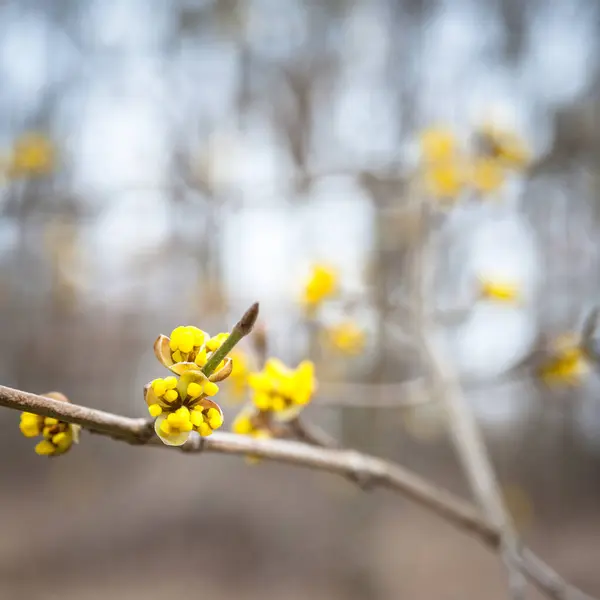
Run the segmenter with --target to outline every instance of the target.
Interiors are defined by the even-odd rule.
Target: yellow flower
[[[420,137],[420,142],[422,157],[427,162],[438,162],[450,160],[454,156],[456,149],[456,142],[454,134],[450,130],[439,128],[432,128],[424,131]]]
[[[154,347],[155,355],[162,364],[174,373],[180,375],[188,371],[198,371],[202,369],[210,358],[228,336],[228,333],[221,333],[212,338],[205,332],[194,326],[181,326],[174,329],[169,337],[160,335],[155,342]],[[228,376],[232,367],[230,358],[226,358],[217,368],[215,374],[219,378],[214,380],[220,381]]]
[[[268,415],[260,411],[252,405],[248,405],[241,410],[232,423],[232,432],[241,435],[245,435],[257,439],[269,439],[273,437],[270,427],[270,421]],[[260,462],[260,458],[249,454],[246,459],[249,464],[256,464]]]
[[[480,297],[484,299],[497,302],[514,304],[518,303],[520,295],[519,286],[515,283],[510,281],[487,278],[482,278],[480,281]]]
[[[548,361],[540,367],[539,374],[543,381],[551,387],[564,385],[569,386],[577,386],[581,384],[584,378],[590,371],[590,364],[577,336],[573,334],[566,334],[556,339]]]
[[[55,150],[50,140],[42,134],[33,133],[26,133],[15,141],[8,167],[9,175],[16,176],[38,176],[45,175],[51,172],[55,165]]]
[[[181,375],[179,379],[173,376],[162,379],[155,379],[144,387],[144,395],[150,415],[155,418],[155,430],[160,439],[167,445],[178,446],[183,445],[188,438],[191,431],[195,431],[205,437],[210,435],[223,424],[223,414],[218,404],[207,397],[215,395],[218,391],[218,386],[199,371],[189,370]]]
[[[426,166],[424,173],[425,184],[427,192],[437,199],[443,199],[448,200],[455,199],[463,190],[467,182],[465,171],[462,163],[455,161],[445,161]]]
[[[318,264],[313,266],[309,277],[305,285],[303,293],[303,303],[310,309],[314,308],[327,298],[336,294],[338,290],[338,273],[332,268],[322,264]]]
[[[515,169],[521,169],[526,167],[531,159],[530,154],[522,140],[514,133],[500,129],[492,124],[485,124],[480,129],[479,133],[485,154],[497,159],[507,167]]]
[[[481,157],[474,160],[472,165],[470,174],[471,178],[471,184],[475,190],[481,194],[488,194],[500,189],[504,182],[505,178],[505,173],[501,163],[495,159],[487,157]]]
[[[66,453],[74,443],[78,443],[80,427],[72,424],[60,421],[56,418],[46,417],[28,412],[22,412],[20,418],[20,430],[23,435],[30,438],[41,436],[44,438],[35,446],[35,451],[38,455],[49,456],[57,456]],[[67,398],[64,395],[57,392],[50,392],[43,395],[56,400],[68,402]]]
[[[309,403],[316,388],[316,382],[314,376],[314,364],[310,361],[302,361],[295,370],[289,368],[276,358],[270,358],[261,372],[250,374],[248,380],[249,385],[251,389],[254,406],[260,411],[274,413],[281,420],[288,420],[295,417]]]
[[[240,350],[234,350],[231,355],[232,365],[232,370],[229,378],[231,393],[236,399],[242,398],[247,390],[248,384],[248,377],[250,372],[249,367],[249,358],[245,353]]]
[[[364,350],[365,342],[365,332],[352,321],[346,321],[328,329],[327,334],[333,347],[345,354],[354,355],[360,354]]]

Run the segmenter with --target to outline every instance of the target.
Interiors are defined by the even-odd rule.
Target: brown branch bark
[[[501,533],[498,526],[488,521],[469,503],[434,485],[396,464],[351,450],[323,448],[295,441],[277,440],[259,440],[235,434],[217,432],[208,438],[192,437],[178,449],[186,453],[205,452],[238,455],[249,455],[332,473],[358,480],[368,480],[373,487],[383,487],[401,494],[427,508],[458,527],[476,536],[488,546],[498,550],[501,542]],[[141,418],[131,418],[56,400],[0,385],[0,406],[56,418],[79,425],[90,431],[134,444],[145,444],[170,449],[174,448],[162,444],[154,434],[151,421]],[[595,600],[565,581],[530,551],[524,551],[514,560],[521,570],[551,597],[557,600]]]

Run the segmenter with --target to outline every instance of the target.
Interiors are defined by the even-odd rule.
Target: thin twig
[[[475,535],[482,541],[493,548],[498,548],[500,541],[500,528],[481,516],[480,512],[471,505],[396,464],[351,450],[326,449],[299,442],[273,439],[264,440],[228,433],[215,432],[211,437],[204,438],[194,435],[182,447],[174,447],[184,452],[209,452],[239,455],[249,455],[329,472],[362,480],[368,479],[375,486],[387,488],[415,501],[460,528]],[[141,418],[129,418],[102,411],[59,401],[0,385],[0,406],[23,411],[27,411],[73,423],[95,432],[134,444],[145,444],[168,449],[174,448],[162,444],[152,432],[151,421]],[[567,583],[555,572],[529,551],[524,551],[514,560],[540,589],[556,600],[596,600]]]
[[[445,408],[452,439],[468,481],[485,515],[501,532],[500,554],[508,572],[509,591],[514,600],[525,599],[526,580],[521,570],[515,564],[515,558],[520,555],[520,544],[510,516],[504,505],[493,467],[477,422],[466,400],[458,374],[452,365],[446,358],[435,338],[436,330],[427,310],[428,302],[433,295],[433,283],[430,279],[435,269],[435,255],[431,233],[431,213],[425,203],[422,210],[423,226],[421,243],[416,250],[415,275],[416,310],[419,314],[420,336],[422,354],[431,376],[435,394]]]

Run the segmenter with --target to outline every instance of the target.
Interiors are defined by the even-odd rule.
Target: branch
[[[0,385],[0,406],[56,418],[62,421],[78,424],[90,431],[134,444],[148,445],[190,453],[199,452],[257,456],[262,458],[333,473],[360,481],[368,480],[373,487],[383,487],[405,496],[427,508],[458,527],[476,536],[487,545],[495,549],[499,547],[501,537],[499,528],[482,517],[472,505],[431,484],[417,475],[395,464],[351,450],[328,449],[298,442],[272,439],[260,440],[234,434],[217,432],[207,438],[191,437],[181,448],[163,445],[154,434],[151,421],[141,418],[129,418],[98,410],[60,401]],[[594,600],[567,583],[549,567],[530,552],[524,551],[518,559],[520,567],[543,590],[557,600]]]

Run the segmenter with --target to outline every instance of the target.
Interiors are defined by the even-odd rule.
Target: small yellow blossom
[[[269,358],[261,372],[250,374],[248,380],[249,385],[251,389],[254,406],[261,411],[275,413],[280,420],[287,420],[295,417],[309,403],[316,388],[316,383],[314,375],[314,364],[310,361],[302,361],[296,369],[290,369],[277,359]]]
[[[523,141],[514,133],[500,129],[492,124],[486,124],[480,128],[479,134],[483,145],[484,153],[498,160],[508,168],[517,169],[522,169],[526,167],[531,159],[530,154]]]
[[[252,405],[248,405],[241,410],[233,421],[231,431],[239,435],[245,435],[257,439],[269,439],[274,436],[270,428],[270,420],[268,414],[260,411]],[[260,458],[249,454],[246,459],[249,464],[256,464],[260,462]]]
[[[590,364],[577,336],[571,334],[567,334],[557,338],[551,351],[551,354],[547,361],[539,368],[539,375],[546,384],[552,387],[557,386],[576,386],[581,385],[585,376],[590,372]]]
[[[457,147],[455,136],[450,130],[439,128],[431,128],[421,133],[420,140],[421,151],[424,161],[429,162],[445,162],[449,160],[454,156]]]
[[[484,299],[496,302],[513,304],[518,303],[520,296],[519,286],[514,282],[503,280],[487,278],[482,278],[480,281],[480,297]]]
[[[232,365],[232,369],[231,374],[228,379],[230,383],[230,391],[232,396],[237,399],[243,398],[248,388],[248,377],[250,373],[250,363],[248,355],[244,352],[240,350],[234,350],[231,355]]]
[[[28,412],[22,412],[20,418],[20,431],[26,437],[31,438],[41,436],[44,438],[35,446],[35,451],[38,455],[49,456],[57,456],[66,453],[74,443],[78,443],[80,427],[72,424],[60,421],[55,418],[43,416]],[[43,395],[53,399],[68,402],[65,396],[57,392],[50,392]]]
[[[332,327],[327,330],[327,335],[332,346],[336,349],[345,354],[352,355],[358,355],[364,350],[365,342],[365,332],[352,321],[346,321]]]
[[[16,140],[9,161],[8,171],[10,176],[40,176],[48,174],[54,169],[55,163],[55,150],[50,140],[42,134],[32,132],[25,134]]]
[[[303,303],[309,309],[314,309],[324,300],[336,294],[338,290],[338,273],[332,268],[322,264],[317,264],[312,267],[310,275],[305,285],[303,293]]]
[[[477,192],[481,194],[489,194],[494,192],[501,188],[505,180],[505,172],[500,162],[495,159],[487,157],[481,157],[474,160],[471,166],[470,177],[470,183]]]
[[[199,371],[188,370],[182,374],[179,379],[173,376],[162,379],[155,379],[145,387],[144,394],[150,415],[155,418],[155,432],[166,445],[182,446],[188,438],[191,431],[195,431],[205,437],[210,435],[223,424],[223,414],[218,404],[208,398],[218,392],[218,386]]]
[[[180,375],[190,370],[195,371],[202,370],[214,352],[230,334],[223,333],[211,338],[207,333],[194,326],[181,326],[174,329],[169,336],[160,335],[155,342],[154,347],[155,354],[161,363],[174,373]],[[225,359],[217,368],[214,375],[211,379],[220,380],[227,377],[231,368],[230,359]]]
[[[427,192],[437,199],[444,200],[454,200],[463,190],[467,182],[465,170],[462,164],[457,161],[446,161],[426,166],[424,174],[425,185]]]

